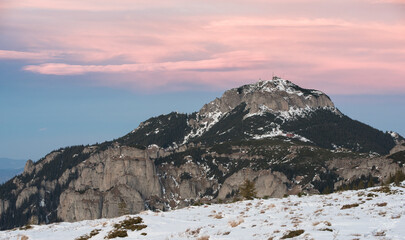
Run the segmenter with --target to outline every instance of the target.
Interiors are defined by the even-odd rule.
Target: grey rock
[[[23,173],[25,175],[31,175],[33,172],[35,168],[34,163],[32,160],[28,160],[25,165]]]
[[[254,182],[258,197],[262,197],[266,196],[271,197],[281,197],[287,193],[287,188],[285,184],[288,180],[283,174],[279,173],[273,173],[269,170],[263,170],[256,172],[251,169],[244,169],[240,171],[227,178],[219,191],[218,199],[226,199],[227,195],[232,193],[232,191],[236,192],[246,179]]]

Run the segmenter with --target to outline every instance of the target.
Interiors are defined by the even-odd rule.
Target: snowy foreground
[[[389,193],[377,192],[378,187],[357,191],[349,191],[325,195],[304,196],[302,197],[294,196],[278,199],[243,201],[230,204],[220,204],[186,208],[168,212],[157,212],[146,211],[136,215],[142,218],[146,228],[136,231],[128,230],[128,238],[114,238],[116,239],[198,239],[202,240],[225,239],[280,239],[291,231],[298,230],[305,231],[293,239],[405,239],[405,181],[401,187],[391,187]],[[55,239],[59,240],[66,239],[72,240],[85,235],[96,229],[100,230],[98,234],[90,238],[91,240],[104,239],[107,234],[114,229],[113,225],[129,217],[129,216],[112,219],[101,219],[97,220],[36,226],[26,230],[13,230],[0,232],[0,239]]]

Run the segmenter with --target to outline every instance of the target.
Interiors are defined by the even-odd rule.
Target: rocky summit
[[[280,197],[291,194],[305,194],[327,193],[342,189],[362,188],[388,181],[395,181],[394,176],[404,171],[405,153],[405,139],[394,132],[383,132],[350,118],[339,111],[328,96],[320,91],[302,88],[284,79],[275,77],[271,80],[259,82],[228,90],[222,96],[203,106],[200,111],[190,114],[172,113],[151,118],[141,123],[135,130],[120,138],[95,145],[66,147],[53,151],[37,162],[28,161],[23,173],[0,186],[0,229],[7,229],[28,224],[39,224],[60,221],[74,221],[115,217],[126,214],[133,214],[145,210],[169,210],[202,203],[227,202],[239,198],[239,188],[246,179],[254,183],[258,197]]]

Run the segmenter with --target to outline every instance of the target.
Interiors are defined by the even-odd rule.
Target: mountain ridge
[[[222,96],[206,104],[197,112],[191,114],[173,113],[152,118],[141,123],[137,128],[123,138],[144,139],[137,143],[145,146],[156,143],[152,141],[145,141],[149,136],[162,139],[156,141],[161,142],[165,137],[158,133],[164,128],[159,128],[159,124],[171,124],[169,129],[176,129],[175,137],[158,146],[165,148],[170,146],[174,147],[192,142],[196,142],[215,125],[222,119],[223,120],[231,115],[236,115],[236,111],[246,111],[238,121],[242,122],[252,117],[261,117],[270,119],[269,123],[274,125],[261,135],[247,131],[247,135],[258,138],[266,136],[271,137],[293,135],[297,138],[312,141],[310,137],[313,131],[301,136],[291,124],[295,120],[304,120],[313,115],[322,121],[328,120],[336,124],[332,126],[319,126],[320,130],[326,127],[332,127],[336,133],[344,124],[356,124],[365,131],[370,132],[362,136],[362,134],[354,134],[353,138],[367,138],[366,142],[372,139],[383,139],[384,143],[377,143],[365,144],[374,146],[359,147],[344,145],[352,150],[366,152],[376,148],[378,154],[387,154],[396,145],[395,138],[389,133],[383,133],[357,121],[350,119],[339,111],[329,97],[321,91],[310,89],[304,89],[287,80],[275,77],[273,79],[243,86],[225,91]],[[332,148],[339,145],[343,146],[342,141],[334,143],[328,140],[328,147],[323,143],[326,137],[322,137],[316,143],[328,148]],[[172,117],[181,119],[179,123],[169,123]],[[139,135],[145,134],[146,138],[137,135],[137,131],[141,131]],[[346,135],[351,131],[346,130]],[[376,145],[384,146],[375,148]],[[180,140],[184,134],[184,140]],[[282,127],[287,126],[288,130]],[[368,135],[373,135],[370,139]],[[175,145],[171,146],[174,141]]]
[[[52,152],[37,162],[28,161],[22,174],[0,186],[0,228],[5,229],[30,223],[46,223],[58,221],[74,221],[119,216],[123,212],[136,213],[145,209],[160,210],[176,209],[200,202],[231,201],[237,194],[240,185],[246,178],[254,182],[260,196],[281,197],[285,194],[318,193],[356,185],[383,182],[397,171],[404,171],[405,142],[402,136],[391,132],[384,133],[360,122],[351,119],[339,111],[328,96],[320,91],[302,88],[286,80],[276,77],[271,80],[246,85],[228,90],[220,97],[204,105],[199,111],[190,114],[172,113],[151,118],[143,122],[134,130],[122,137],[99,144],[61,148]]]

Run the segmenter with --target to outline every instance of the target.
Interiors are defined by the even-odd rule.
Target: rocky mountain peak
[[[287,80],[274,76],[272,80],[261,81],[228,90],[222,96],[207,104],[198,112],[202,115],[207,114],[207,112],[220,112],[224,113],[230,111],[243,102],[246,103],[249,113],[255,113],[259,111],[263,111],[264,108],[274,112],[283,111],[288,111],[292,109],[305,108],[318,108],[323,107],[334,108],[334,104],[328,96],[321,91],[310,89],[305,89]]]
[[[209,103],[204,105],[198,113],[196,121],[192,120],[190,124],[195,130],[190,136],[195,136],[199,135],[207,130],[217,122],[224,116],[243,103],[246,104],[245,110],[249,111],[245,117],[259,115],[268,112],[277,115],[286,120],[293,118],[297,116],[302,116],[320,108],[327,109],[340,114],[329,97],[321,91],[302,88],[290,81],[277,77],[273,77],[272,80],[261,81],[228,90],[219,98],[217,98]]]

